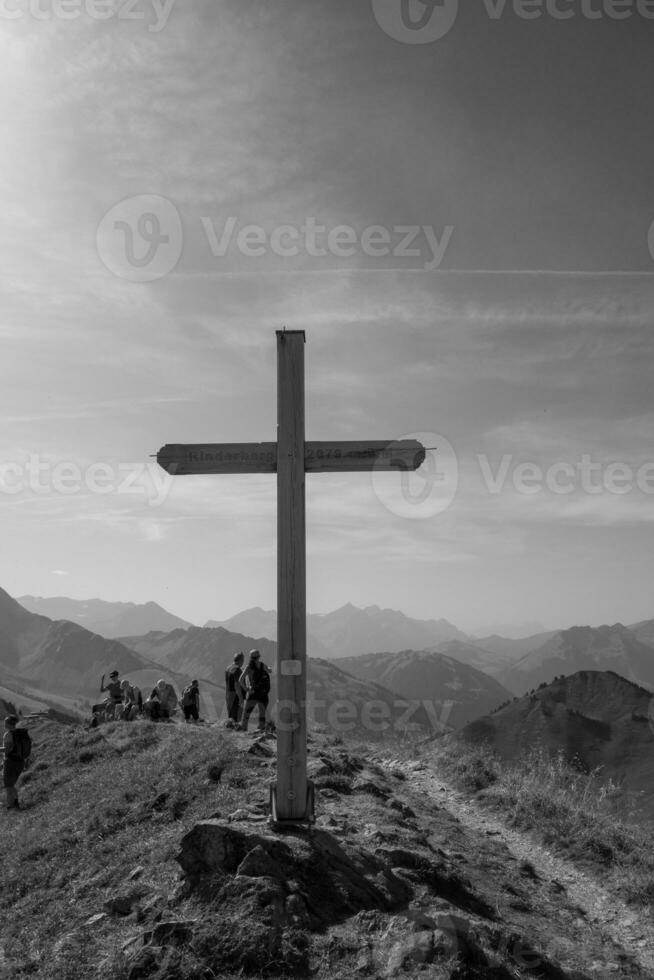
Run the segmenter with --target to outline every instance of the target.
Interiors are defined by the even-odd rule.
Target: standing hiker
[[[182,693],[181,705],[184,713],[185,721],[188,723],[191,719],[197,723],[199,720],[199,684],[198,680],[194,680],[185,688]]]
[[[244,655],[242,651],[233,656],[233,662],[227,669],[225,673],[225,691],[228,720],[227,724],[238,725],[241,719],[243,702],[244,702],[245,694],[240,682],[240,677],[243,669]]]
[[[265,731],[266,725],[266,710],[268,706],[271,683],[270,678],[271,669],[261,662],[260,650],[255,649],[249,652],[249,662],[241,676],[241,684],[245,686],[246,697],[241,724],[237,727],[241,730],[247,731],[250,715],[256,706],[258,710],[258,730]]]
[[[17,729],[18,719],[16,715],[9,715],[5,720],[5,731],[3,739],[3,745],[4,765],[3,769],[4,785],[6,792],[7,810],[20,809],[16,787],[18,779],[23,771],[29,764],[29,759],[31,751],[31,739],[26,729]]]

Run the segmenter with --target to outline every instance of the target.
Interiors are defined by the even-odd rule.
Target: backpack
[[[188,685],[182,692],[182,703],[181,701],[183,707],[190,707],[195,705],[196,701],[196,695],[195,693],[196,689],[192,685]]]
[[[266,668],[262,666],[261,668],[252,670],[253,688],[253,692],[257,697],[266,695],[270,692],[271,686],[270,674]]]
[[[14,743],[14,747],[11,753],[11,756],[25,762],[30,758],[32,744],[30,735],[26,729],[15,728],[12,732]]]

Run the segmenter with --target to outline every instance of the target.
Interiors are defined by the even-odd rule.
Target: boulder
[[[252,887],[277,891],[281,883],[292,881],[316,927],[338,922],[363,909],[390,910],[405,905],[411,894],[407,884],[392,873],[387,862],[361,847],[340,839],[325,830],[315,829],[311,835],[286,833],[282,836],[265,833],[263,828],[217,820],[207,820],[196,824],[182,840],[178,859],[190,888],[215,889],[231,881],[240,882],[249,879],[260,884]],[[289,915],[299,915],[299,905],[291,903]],[[288,885],[282,885],[282,898],[291,891]]]

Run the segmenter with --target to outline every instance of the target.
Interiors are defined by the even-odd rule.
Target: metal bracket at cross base
[[[268,822],[273,829],[310,829],[315,822],[315,793],[313,781],[306,780],[306,799],[303,817],[285,818],[278,817],[277,798],[277,781],[270,782],[269,814]],[[295,797],[288,802],[294,803]],[[291,796],[290,791],[286,796]]]

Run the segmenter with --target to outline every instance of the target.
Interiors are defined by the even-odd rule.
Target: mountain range
[[[438,652],[405,650],[400,652],[370,654],[339,660],[339,666],[362,680],[375,681],[396,692],[402,697],[433,712],[441,726],[458,728],[475,718],[497,707],[510,695],[508,690],[493,678],[473,667]]]
[[[611,671],[642,686],[654,689],[654,648],[642,642],[632,630],[620,624],[597,627],[575,627],[552,634],[542,643],[501,671],[497,678],[516,694],[522,694],[544,682],[548,683],[561,674],[569,675],[581,670]],[[642,624],[641,635],[646,635],[651,624]]]
[[[400,611],[382,608],[376,605],[360,608],[349,603],[331,612],[324,614],[308,614],[307,619],[307,646],[310,656],[337,658],[350,657],[382,650],[396,652],[406,649],[424,649],[452,640],[467,641],[468,637],[445,619],[420,620],[409,617]],[[276,612],[255,607],[223,621],[208,621],[207,627],[221,627],[254,636],[263,636],[275,640],[277,633]]]
[[[16,599],[29,612],[48,617],[53,620],[66,620],[80,625],[93,632],[108,638],[113,638],[129,634],[140,634],[155,630],[169,631],[178,628],[189,628],[190,623],[170,613],[155,602],[140,604],[129,602],[111,602],[99,599],[77,600],[64,597],[56,597],[44,598],[27,595]]]

